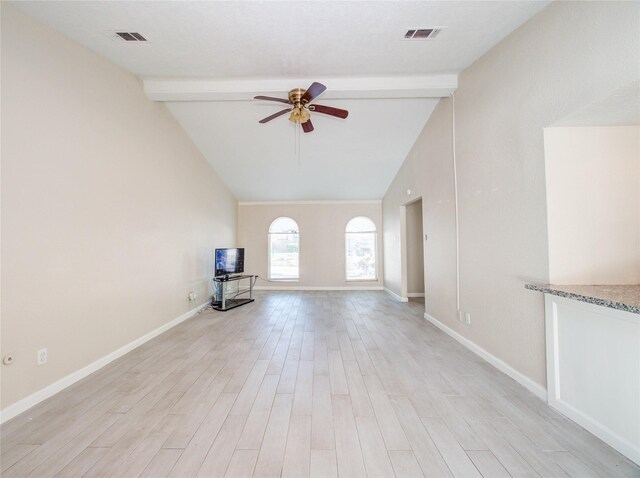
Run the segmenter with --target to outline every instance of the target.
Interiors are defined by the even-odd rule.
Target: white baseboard
[[[255,286],[252,290],[278,291],[276,290],[295,291],[360,291],[383,290],[383,286],[310,286],[268,286]]]
[[[549,405],[579,425],[617,450],[622,454],[640,466],[640,448],[635,444],[624,438],[618,433],[612,430],[592,417],[573,407],[569,403],[559,400],[550,400]]]
[[[408,302],[408,297],[403,297],[399,295],[387,288],[384,288],[384,290],[392,296],[392,297],[401,302]]]
[[[425,294],[423,293],[407,293],[407,297],[410,298],[424,298],[425,296]]]
[[[208,301],[189,311],[177,318],[167,323],[101,358],[34,393],[8,406],[0,412],[0,423],[4,423],[31,408],[42,401],[61,391],[105,366],[122,356],[173,327],[190,318],[200,310],[208,306],[211,302]]]
[[[499,370],[519,383],[541,399],[546,402],[547,400],[547,390],[523,374],[519,372],[498,358],[494,356],[473,342],[453,330],[427,313],[425,313],[424,318],[460,343],[480,357],[485,360]]]

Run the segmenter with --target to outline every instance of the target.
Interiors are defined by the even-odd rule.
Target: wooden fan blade
[[[308,103],[318,96],[326,90],[326,86],[322,84],[317,82],[313,82],[309,87],[301,98],[302,103]]]
[[[325,114],[344,119],[348,116],[349,112],[343,109],[326,106],[315,104],[309,106],[309,110],[315,112]]]
[[[303,131],[306,133],[312,132],[314,129],[311,120],[307,120],[306,122],[302,123],[301,123]]]
[[[265,123],[274,119],[291,111],[290,109],[284,109],[263,119],[258,122],[261,123]]]
[[[278,98],[265,96],[255,96],[254,99],[264,100],[269,101],[275,101],[284,103],[289,104],[289,100],[287,99]]]

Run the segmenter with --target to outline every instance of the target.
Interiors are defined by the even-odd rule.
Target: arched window
[[[360,216],[352,219],[347,223],[345,231],[346,271],[346,281],[367,280],[377,280],[376,253],[376,239],[377,235],[375,223],[367,217]]]
[[[299,229],[297,223],[292,219],[288,217],[279,217],[272,222],[268,234],[269,260],[269,280],[299,280]]]

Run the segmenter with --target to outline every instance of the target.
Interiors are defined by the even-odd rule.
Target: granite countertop
[[[640,285],[562,285],[540,284],[526,284],[525,288],[532,290],[603,306],[633,313],[640,314]]]

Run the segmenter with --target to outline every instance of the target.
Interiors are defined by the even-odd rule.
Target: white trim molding
[[[408,297],[403,297],[397,294],[389,289],[385,287],[384,290],[385,291],[392,296],[392,297],[400,302],[408,302]]]
[[[381,204],[383,200],[379,199],[373,200],[312,200],[290,201],[239,201],[237,206],[256,206],[285,205],[316,205],[318,204],[323,205],[346,204]]]
[[[456,74],[433,74],[435,75],[392,77],[303,78],[225,80],[213,79],[158,79],[148,78],[143,80],[144,92],[149,99],[156,101],[253,101],[255,95],[282,95],[290,90],[293,85],[307,85],[316,80],[332,87],[323,94],[323,100],[336,99],[385,98],[432,98],[449,97],[458,87],[458,78]]]
[[[356,286],[255,286],[253,290],[275,291],[279,290],[286,291],[379,291],[383,290],[383,286],[364,286],[360,287]]]
[[[407,297],[410,298],[424,298],[425,296],[425,294],[423,293],[407,293]]]
[[[72,385],[138,347],[166,331],[176,326],[195,315],[199,311],[205,308],[210,304],[210,299],[208,301],[150,332],[110,353],[82,368],[72,373],[20,400],[8,406],[0,412],[0,423],[4,423],[24,412],[41,402]]]
[[[499,370],[519,383],[535,395],[546,402],[547,400],[547,390],[542,386],[532,380],[503,361],[488,352],[473,342],[453,330],[432,316],[425,312],[424,318],[474,353],[485,360]]]

